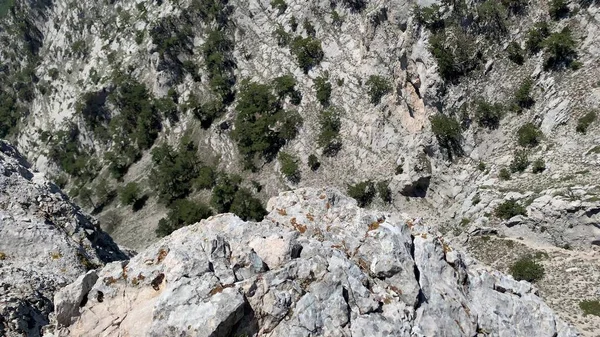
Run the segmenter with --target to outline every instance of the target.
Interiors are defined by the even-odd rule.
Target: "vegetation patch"
[[[584,316],[590,315],[599,316],[600,318],[600,301],[596,300],[587,300],[579,302],[579,306],[584,313]]]
[[[156,147],[152,150],[152,160],[154,165],[150,176],[159,201],[168,205],[178,199],[184,198],[191,192],[192,186],[192,182],[198,177],[200,164],[196,154],[198,149],[193,143],[189,142],[181,145],[178,149],[174,149],[169,145],[164,143]]]
[[[441,114],[436,114],[430,118],[432,129],[432,131],[441,147],[447,151],[448,155],[451,159],[455,156],[461,156],[463,152],[461,144],[462,138],[462,130],[458,121],[451,117]]]
[[[543,42],[545,53],[544,69],[549,70],[558,70],[570,67],[577,67],[578,63],[574,62],[577,58],[576,45],[575,41],[569,28],[565,27],[561,32],[553,33]]]
[[[576,128],[576,131],[580,133],[584,134],[588,131],[587,130],[592,123],[596,121],[597,117],[597,113],[594,111],[590,111],[580,118],[578,120]]]
[[[314,67],[318,65],[323,60],[324,54],[321,45],[321,41],[310,36],[305,38],[298,36],[291,41],[290,48],[291,53],[295,56],[299,66],[306,73]]]
[[[284,110],[281,102],[270,85],[249,82],[244,84],[240,91],[238,103],[236,107],[237,115],[235,121],[235,129],[232,133],[232,137],[236,142],[245,164],[249,168],[255,168],[254,162],[259,159],[270,161],[275,158],[280,148],[295,137],[298,129],[303,121],[297,112]]]
[[[545,272],[544,267],[540,264],[532,257],[527,256],[520,259],[510,266],[510,271],[513,277],[518,281],[523,280],[534,283],[539,280],[543,278]]]
[[[323,75],[325,76],[320,76],[315,79],[313,87],[316,91],[316,95],[317,99],[323,107],[329,106],[332,89],[332,86],[327,75]]]
[[[515,216],[520,215],[526,216],[527,214],[526,209],[521,205],[515,199],[511,198],[511,199],[505,201],[497,206],[495,210],[495,214],[498,218],[502,219],[507,220]]]
[[[365,84],[366,84],[370,98],[370,102],[375,105],[379,104],[381,102],[381,98],[392,91],[392,86],[389,81],[385,78],[381,76],[375,75],[371,75]]]
[[[203,219],[205,219],[213,215],[212,210],[205,204],[185,199],[181,199],[175,201],[170,208],[166,218],[161,219],[158,224],[156,231],[157,236],[162,237],[166,236],[172,233],[172,232],[185,226],[193,224]]]
[[[525,150],[517,150],[514,152],[513,159],[509,166],[512,173],[520,172],[524,172],[530,164],[530,162],[528,156],[528,152]]]
[[[370,205],[376,195],[376,189],[374,183],[370,181],[363,181],[353,185],[349,185],[347,189],[348,195],[358,201],[358,207],[365,207]]]
[[[476,102],[476,106],[475,117],[477,121],[480,126],[485,127],[489,129],[498,129],[499,125],[504,112],[504,107],[499,103],[491,103],[483,99],[481,99]]]
[[[278,158],[279,163],[281,172],[290,182],[294,183],[298,183],[300,180],[300,172],[297,158],[289,154],[284,152],[280,152]]]
[[[534,147],[538,145],[542,136],[542,132],[533,123],[527,123],[521,126],[517,132],[518,145],[525,147]]]
[[[323,148],[323,154],[327,156],[335,156],[341,148],[342,144],[339,135],[341,128],[341,122],[339,113],[337,109],[331,107],[322,111],[319,118],[320,131],[317,140],[318,145]]]

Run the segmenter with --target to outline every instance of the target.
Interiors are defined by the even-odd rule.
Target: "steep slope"
[[[241,185],[263,199],[293,186],[346,185],[368,180],[380,183],[383,192],[388,185],[393,206],[442,224],[451,232],[462,232],[462,219],[497,227],[511,237],[526,236],[549,244],[589,247],[597,238],[598,189],[593,178],[597,169],[596,124],[592,118],[585,133],[576,132],[578,120],[597,107],[596,23],[599,11],[596,2],[574,1],[553,17],[553,3],[546,1],[512,1],[505,7],[493,1],[331,1],[273,1],[166,1],[138,3],[130,0],[111,3],[60,0],[42,5],[44,16],[30,14],[36,33],[36,79],[30,103],[23,103],[30,112],[15,135],[19,145],[39,170],[51,173],[88,207],[100,213],[120,241],[140,249],[156,239],[153,234],[159,219],[169,210],[156,203],[151,168],[157,165],[148,151],[157,141],[173,145],[193,141],[203,166],[243,177]],[[239,119],[246,104],[240,104],[247,90],[244,79],[271,86],[278,96],[276,116],[297,116],[284,138],[267,135],[274,130],[282,134],[279,117],[245,130]],[[133,212],[110,196],[125,183],[136,182],[149,197],[150,211]],[[448,140],[430,123],[430,116],[448,116],[462,125],[453,142],[461,149],[448,162]],[[494,215],[497,204],[514,197],[527,211],[528,219],[513,220],[509,229]],[[517,147],[528,152],[509,180],[501,179],[501,170],[510,168]],[[556,50],[565,47],[566,63],[547,66],[554,40]],[[248,144],[268,150],[270,158],[257,157],[248,168]],[[203,184],[191,189],[193,198],[207,202],[212,184]],[[531,123],[530,143],[519,145],[518,129]],[[279,150],[291,155],[286,163],[272,160]],[[531,81],[518,100],[516,94],[528,77]],[[540,34],[535,49],[531,42],[531,35]],[[254,139],[239,136],[261,130]],[[541,158],[534,173],[530,163]],[[566,26],[572,35],[559,35]],[[548,22],[543,30],[534,22]],[[380,207],[386,207],[384,200],[375,199]],[[267,109],[252,101],[258,111]],[[129,218],[121,227],[118,219]],[[555,224],[569,222],[568,228]]]
[[[564,324],[535,294],[536,290],[529,283],[516,281],[495,271],[489,271],[471,261],[421,224],[416,224],[393,213],[370,211],[357,207],[356,201],[333,189],[302,189],[284,193],[268,202],[269,215],[260,223],[246,222],[231,214],[219,215],[175,232],[125,263],[115,262],[96,272],[98,279],[87,295],[89,299],[81,309],[81,316],[74,315],[74,322],[62,319],[54,336],[179,336],[183,335],[206,336],[461,336],[577,336],[575,330]],[[79,288],[81,283],[73,283],[68,291]],[[60,292],[57,298],[70,296],[68,292]]]
[[[100,230],[96,221],[81,212],[79,208],[71,203],[56,186],[45,179],[42,174],[31,172],[27,163],[13,147],[0,140],[0,317],[0,335],[5,336],[40,336],[41,327],[49,323],[48,314],[53,311],[53,296],[58,289],[72,282],[81,274],[87,270],[97,268],[108,262],[126,259],[127,255],[121,251],[108,235]]]

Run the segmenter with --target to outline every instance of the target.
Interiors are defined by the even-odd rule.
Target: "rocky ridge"
[[[30,171],[27,163],[15,148],[0,140],[0,334],[7,337],[26,336],[40,336],[41,327],[48,324],[48,316],[53,310],[53,298],[55,291],[76,280],[79,275],[91,269],[97,268],[111,261],[127,259],[128,255],[119,249],[109,236],[100,229],[96,221],[85,214],[66,197],[55,185],[44,178],[43,174]]]
[[[335,189],[300,189],[283,193],[268,202],[269,213],[262,222],[245,222],[231,214],[218,215],[179,230],[148,248],[127,262],[114,262],[81,278],[56,295],[57,312],[72,312],[72,317],[63,316],[57,322],[53,336],[114,336],[126,334],[132,336],[316,336],[578,336],[577,332],[555,316],[536,294],[537,289],[525,281],[517,282],[511,278],[482,266],[453,248],[425,225],[401,215],[358,208],[355,200],[345,196]],[[88,299],[78,312],[71,310],[84,291]]]

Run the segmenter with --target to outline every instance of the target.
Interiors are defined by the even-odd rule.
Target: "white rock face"
[[[53,309],[52,299],[57,290],[73,281],[88,268],[94,268],[106,262],[128,258],[108,236],[101,231],[94,223],[64,196],[60,190],[39,174],[30,171],[27,164],[14,148],[0,140],[0,336],[40,336],[41,327],[49,322],[48,315]],[[83,297],[73,294],[72,298],[79,298],[78,307]]]
[[[271,199],[268,205],[269,214],[261,223],[245,222],[230,214],[219,215],[177,231],[153,245],[127,262],[113,262],[97,272],[98,279],[87,295],[87,301],[72,324],[58,322],[54,336],[359,336],[578,336],[577,332],[559,319],[536,295],[536,289],[526,282],[518,282],[498,272],[485,270],[449,246],[442,237],[400,215],[357,208],[356,202],[334,189],[298,189]],[[61,296],[80,296],[78,291],[61,291]],[[66,312],[57,301],[57,312]]]

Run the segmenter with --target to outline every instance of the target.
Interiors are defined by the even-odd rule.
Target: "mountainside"
[[[595,0],[312,0],[158,0],[148,1],[0,0],[0,138],[8,139],[32,163],[31,170],[47,176],[86,211],[98,218],[98,225],[123,246],[142,251],[174,231],[220,213],[234,213],[247,223],[259,222],[272,210],[265,206],[268,199],[287,190],[333,187],[346,192],[362,208],[405,213],[431,226],[456,247],[462,248],[487,265],[515,275],[514,265],[525,260],[534,269],[544,266],[545,272],[532,277],[541,296],[558,315],[591,337],[600,327],[600,186],[596,178],[600,172],[599,100],[600,3]],[[93,283],[93,272],[82,283]]]
[[[55,336],[373,336],[578,336],[576,332],[554,316],[552,312],[535,294],[536,290],[527,282],[517,282],[495,271],[488,271],[470,261],[425,227],[391,213],[365,210],[357,207],[356,201],[333,189],[301,189],[283,193],[269,201],[269,213],[261,223],[245,222],[230,214],[219,215],[180,230],[153,245],[126,263],[116,262],[97,272],[97,280],[87,294],[88,300],[72,322],[65,318],[59,324]],[[77,282],[56,296],[68,302],[69,293],[81,286]]]
[[[24,160],[13,147],[0,140],[0,320],[0,335],[5,336],[40,336],[40,328],[49,323],[48,314],[53,311],[53,296],[56,291],[75,280],[81,274],[88,270],[97,268],[108,262],[126,259],[128,255],[121,251],[108,235],[100,230],[96,221],[81,212],[78,207],[72,204],[55,185],[49,182],[40,174],[29,171]]]

